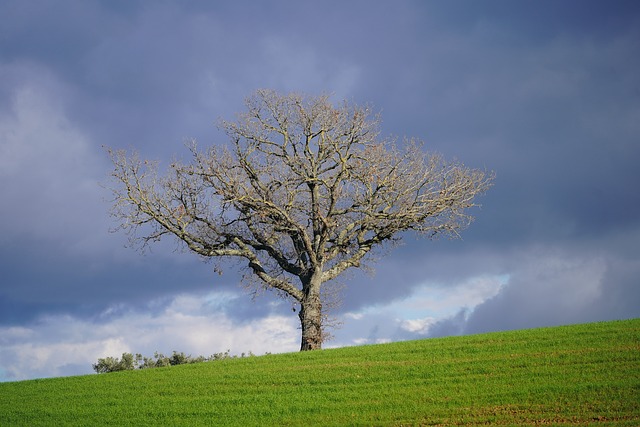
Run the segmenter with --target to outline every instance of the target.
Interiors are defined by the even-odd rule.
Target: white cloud
[[[432,317],[427,317],[420,319],[413,319],[405,320],[400,322],[400,327],[405,330],[416,333],[422,334],[426,334],[431,326],[436,322],[436,319]]]
[[[168,354],[175,350],[197,355],[208,355],[229,350],[235,353],[251,351],[256,354],[296,351],[299,345],[298,321],[295,316],[270,315],[245,322],[238,322],[224,314],[223,308],[239,296],[227,290],[200,296],[185,294],[175,296],[169,301],[149,301],[148,308],[134,310],[123,304],[110,307],[90,321],[66,315],[42,317],[39,322],[28,326],[0,328],[3,347],[0,353],[0,364],[4,370],[4,380],[16,380],[28,378],[91,373],[91,364],[99,358],[109,356],[119,357],[123,352],[141,353],[150,356],[156,351]],[[338,339],[327,343],[326,347],[360,344],[389,342],[398,339],[399,330],[408,337],[425,335],[437,319],[462,307],[470,307],[495,294],[503,282],[504,277],[479,277],[449,288],[422,286],[412,295],[402,300],[343,315],[348,319],[344,328],[334,331]]]
[[[449,286],[434,284],[427,284],[415,287],[410,294],[403,298],[384,304],[379,304],[365,308],[360,312],[344,314],[349,318],[361,319],[365,313],[380,312],[393,313],[398,319],[407,320],[428,316],[441,318],[456,312],[463,307],[473,307],[497,294],[508,279],[507,275],[499,276],[480,276],[471,278],[463,282]]]
[[[344,328],[334,331],[337,340],[328,343],[332,346],[357,345],[361,344],[386,342],[401,339],[417,338],[428,334],[431,327],[441,320],[449,318],[462,310],[470,310],[497,295],[510,277],[506,275],[478,276],[470,278],[460,283],[449,286],[427,284],[414,288],[412,292],[404,298],[392,301],[386,304],[377,304],[358,311],[345,313],[343,317],[347,320]]]
[[[235,354],[252,352],[258,354],[297,351],[299,344],[299,333],[294,317],[272,315],[239,324],[218,311],[212,311],[209,302],[217,298],[215,293],[203,297],[178,295],[161,311],[155,314],[148,311],[130,311],[103,323],[66,316],[50,316],[42,319],[39,323],[26,327],[12,327],[0,328],[3,346],[0,352],[0,364],[4,371],[2,380],[19,380],[29,378],[91,373],[91,365],[99,358],[109,356],[120,357],[123,352],[139,353],[151,357],[156,350],[169,355],[173,351],[181,351],[189,354],[206,356],[228,350]],[[122,308],[103,313],[112,317]]]

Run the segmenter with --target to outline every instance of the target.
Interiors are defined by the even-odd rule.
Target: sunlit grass
[[[146,370],[0,384],[0,426],[58,426],[62,425],[121,426],[161,425],[166,426],[228,425],[249,426],[414,425],[640,425],[640,319],[571,326],[346,348],[235,359]]]

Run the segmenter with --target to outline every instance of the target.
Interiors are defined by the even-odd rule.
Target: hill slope
[[[160,425],[164,426],[233,425],[243,426],[380,425],[629,425],[640,426],[640,319],[376,345],[236,359],[140,371],[6,383],[0,384],[0,426],[59,426],[63,425],[120,426]]]

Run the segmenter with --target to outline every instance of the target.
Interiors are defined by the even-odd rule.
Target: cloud
[[[104,165],[91,149],[90,141],[65,114],[65,104],[59,100],[64,97],[64,89],[47,71],[28,69],[29,78],[13,89],[11,107],[0,114],[0,227],[4,239],[19,239],[25,236],[64,242],[67,249],[76,253],[98,249],[106,226],[106,215],[98,182]],[[19,70],[2,70],[2,74],[19,72]]]
[[[410,293],[395,299],[363,307],[356,311],[351,311],[337,315],[338,319],[344,320],[346,332],[338,328],[335,332],[336,340],[328,345],[347,345],[382,342],[404,339],[416,339],[426,337],[431,330],[432,326],[462,310],[469,310],[498,294],[508,279],[504,276],[477,276],[458,283],[446,284],[431,283],[412,287]]]
[[[517,270],[512,273],[510,282],[503,291],[493,298],[476,307],[468,320],[468,325],[465,331],[471,333],[505,329],[522,329],[535,326],[548,326],[560,324],[578,323],[589,318],[585,311],[590,309],[596,301],[600,299],[602,292],[602,281],[607,267],[604,259],[598,255],[578,256],[547,249],[525,254]]]
[[[66,315],[44,316],[28,326],[0,327],[0,365],[4,370],[2,380],[19,380],[28,378],[86,374],[92,372],[91,366],[98,358],[110,356],[119,357],[124,352],[139,353],[150,357],[157,351],[165,354],[180,351],[190,354],[208,356],[215,353],[231,350],[232,354],[249,353],[260,354],[296,351],[299,347],[295,318],[273,314],[239,323],[219,310],[219,306],[227,304],[233,295],[222,293],[210,293],[203,296],[181,294],[167,301],[150,301],[146,309],[134,309],[125,305],[113,306],[89,320]]]
[[[637,305],[640,300],[638,285],[640,263],[637,259],[621,259],[610,252],[599,249],[575,249],[570,251],[556,247],[539,247],[523,251],[514,258],[508,283],[494,296],[473,307],[464,308],[448,318],[442,319],[430,326],[429,335],[435,336],[465,334],[590,322],[634,317],[638,315]],[[628,238],[630,243],[638,235],[633,232]]]
[[[267,87],[296,92],[304,88],[305,91],[313,94],[332,93],[339,99],[349,98],[357,85],[361,72],[355,64],[337,58],[329,52],[319,51],[313,47],[296,42],[289,39],[271,37],[261,41],[265,66],[272,70],[271,80],[260,82]]]

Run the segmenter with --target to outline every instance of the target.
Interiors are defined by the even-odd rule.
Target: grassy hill
[[[0,384],[0,426],[141,426],[150,425],[173,426],[320,426],[343,425],[405,426],[410,425],[593,425],[640,426],[640,319],[629,320],[377,345],[234,359],[154,369]]]

